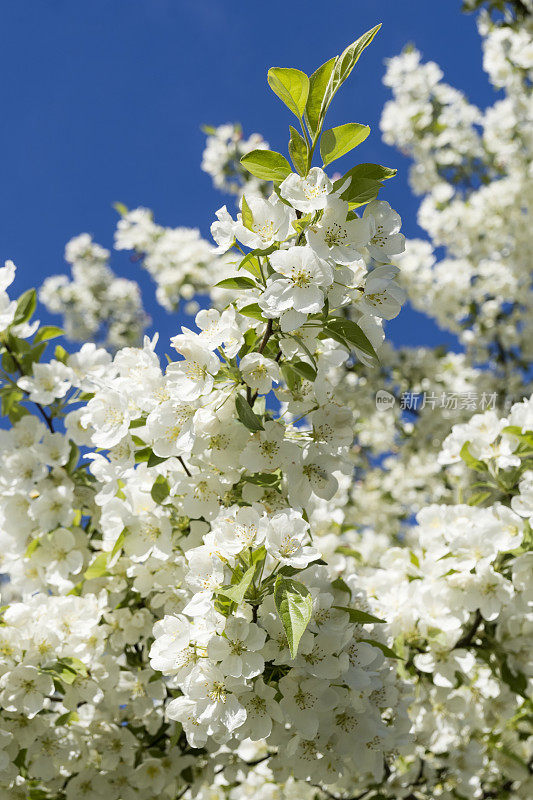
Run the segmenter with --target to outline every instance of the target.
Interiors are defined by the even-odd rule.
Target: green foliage
[[[325,166],[346,154],[365,140],[368,136],[370,132],[370,127],[356,123],[347,123],[340,126],[327,130],[322,134],[320,146],[320,152]]]
[[[354,346],[362,352],[378,361],[378,358],[374,348],[364,332],[355,322],[346,318],[333,316],[327,318],[324,324],[323,329],[324,333],[350,349],[350,345]]]
[[[235,406],[239,420],[252,432],[256,432],[260,430],[264,430],[264,428],[260,418],[256,415],[243,395],[237,394],[235,402]]]
[[[18,325],[29,321],[35,310],[37,301],[36,290],[34,289],[29,289],[21,295],[18,301],[15,315],[13,325]]]
[[[151,490],[151,496],[154,501],[159,504],[162,504],[170,494],[170,486],[167,479],[163,476],[159,475],[156,480]]]
[[[89,580],[105,576],[107,573],[108,575],[107,568],[109,554],[106,551],[98,554],[90,566],[88,567],[83,576],[85,580]]]
[[[365,33],[343,51],[341,55],[337,57],[334,69],[326,91],[325,101],[329,104],[334,95],[349,76],[360,57],[363,51],[371,42],[381,27],[381,23],[374,27]]]
[[[291,168],[289,163],[285,157],[279,153],[273,151],[262,149],[258,149],[245,154],[241,159],[241,163],[252,175],[263,180],[278,182],[282,182],[291,172]]]
[[[266,321],[266,318],[264,317],[261,309],[257,303],[253,303],[243,307],[238,310],[240,314],[254,319],[262,321]]]
[[[274,596],[275,605],[284,628],[291,656],[294,660],[296,656],[300,640],[307,627],[312,615],[312,598],[309,591],[305,585],[279,574],[275,581]]]
[[[235,289],[235,290],[242,289],[256,288],[257,286],[256,282],[253,280],[244,276],[236,276],[219,281],[215,286],[220,288]]]
[[[241,208],[242,221],[244,226],[248,229],[253,231],[253,215],[249,207],[245,197],[243,194]]]
[[[359,640],[366,643],[379,649],[386,657],[401,660],[403,660],[401,656],[392,649],[386,645],[378,641],[370,639],[364,638]]]
[[[56,326],[50,325],[48,326],[44,326],[39,328],[33,340],[33,343],[36,344],[47,341],[54,338],[64,335],[64,330]]]
[[[309,151],[307,143],[304,138],[293,126],[290,126],[290,138],[288,146],[288,150],[292,161],[297,171],[303,176],[307,175],[308,167],[308,163]]]
[[[348,607],[335,605],[334,608],[348,613],[351,623],[361,624],[370,623],[385,623],[386,621],[375,616],[367,612],[361,610]]]
[[[465,442],[461,449],[460,454],[461,459],[463,460],[468,467],[478,472],[485,472],[487,468],[485,463],[482,461],[473,457],[470,452],[469,447],[470,442]]]
[[[383,181],[392,178],[397,174],[397,170],[370,163],[364,163],[355,166],[347,172],[342,178],[335,182],[333,187],[336,192],[344,185],[349,177],[351,179],[341,196],[345,201],[349,202],[352,207],[357,207],[371,201],[377,197],[380,190],[383,186]]]
[[[297,69],[289,68],[271,68],[268,72],[267,80],[271,89],[294,114],[300,119],[302,118],[305,110],[309,92],[309,79],[305,73]]]
[[[228,586],[221,587],[218,591],[218,594],[221,595],[238,604],[242,603],[245,595],[252,582],[256,569],[256,565],[252,564],[235,584]]]
[[[327,88],[336,62],[336,57],[333,57],[316,70],[310,77],[309,93],[305,111],[305,121],[313,137],[320,128],[323,117],[323,103]]]

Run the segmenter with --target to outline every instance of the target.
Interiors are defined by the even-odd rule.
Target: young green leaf
[[[379,182],[390,179],[397,174],[397,170],[371,163],[361,163],[348,170],[344,176],[334,183],[335,192],[346,180],[350,175],[353,182],[360,178],[365,178],[374,180]]]
[[[163,476],[159,475],[156,480],[152,487],[151,492],[151,496],[154,501],[159,504],[163,503],[165,499],[169,496],[170,491],[170,487],[167,479]]]
[[[297,653],[299,642],[311,618],[312,612],[312,598],[309,591],[305,585],[290,578],[278,575],[274,589],[274,597],[275,605],[284,628],[291,656],[294,660]]]
[[[41,342],[44,342],[62,335],[64,334],[64,330],[56,326],[51,325],[49,326],[44,326],[39,328],[34,338],[33,343],[35,345]]]
[[[125,527],[119,536],[116,541],[112,551],[111,552],[110,559],[112,559],[118,554],[122,547],[128,531]]]
[[[301,120],[305,109],[309,91],[309,79],[305,73],[297,69],[289,68],[271,68],[268,72],[267,80],[271,89],[294,114]]]
[[[243,481],[262,486],[274,486],[280,482],[281,478],[279,471],[272,473],[254,473],[250,475],[246,475],[242,477]]]
[[[363,51],[372,41],[382,24],[379,24],[364,34],[358,39],[346,48],[341,55],[337,57],[333,71],[325,94],[324,105],[326,111],[334,95],[350,74]]]
[[[363,624],[368,623],[385,623],[386,621],[371,614],[358,609],[354,609],[349,607],[333,605],[333,608],[343,611],[349,614],[350,622],[353,623]]]
[[[218,590],[218,594],[222,595],[225,597],[238,604],[242,603],[245,595],[252,581],[255,572],[256,566],[254,563],[244,574],[237,584],[222,587]]]
[[[29,289],[21,295],[18,301],[13,324],[16,325],[26,322],[30,319],[34,312],[36,307],[37,298],[35,289]]]
[[[298,373],[300,375],[307,380],[312,382],[316,380],[317,373],[313,366],[306,362],[300,360],[295,362],[289,362],[288,366]]]
[[[461,458],[469,468],[479,472],[487,472],[487,465],[482,461],[478,459],[471,455],[469,448],[469,442],[465,442],[461,449],[460,454]]]
[[[253,175],[263,180],[269,180],[277,182],[283,181],[292,171],[289,163],[285,157],[279,153],[273,151],[261,149],[257,149],[245,154],[240,161],[243,166]]]
[[[254,432],[264,429],[261,419],[254,413],[246,399],[241,394],[237,394],[235,404],[236,409],[239,420],[251,431]]]
[[[379,641],[364,638],[359,640],[360,641],[365,642],[381,650],[382,653],[386,656],[394,659],[403,660],[401,656],[400,656],[393,650]]]
[[[259,260],[250,252],[242,259],[237,268],[239,270],[244,269],[256,278],[261,278],[261,272]]]
[[[222,280],[214,285],[219,288],[238,289],[243,289],[256,288],[257,286],[256,282],[250,278],[242,276],[237,276]]]
[[[242,222],[245,227],[250,230],[253,230],[253,215],[249,207],[245,197],[243,194],[241,208]]]
[[[113,202],[112,206],[122,217],[126,216],[129,212],[129,210],[127,206],[121,202]]]
[[[380,165],[368,163],[364,163],[356,166],[351,169],[341,178],[334,183],[333,190],[338,191],[344,184],[346,187],[341,196],[343,200],[349,202],[352,207],[358,206],[371,201],[377,197],[379,192],[383,185],[383,181],[391,178],[396,175],[397,171]],[[347,186],[346,184],[349,177],[351,179]]]
[[[305,111],[305,119],[312,135],[315,136],[320,126],[321,119],[323,116],[321,113],[328,84],[336,62],[335,56],[316,70],[310,77],[309,93]]]
[[[107,574],[107,566],[109,554],[106,552],[102,552],[97,555],[95,559],[85,572],[83,576],[85,580],[89,580],[101,577]]]
[[[302,135],[292,126],[289,126],[291,135],[288,146],[289,153],[295,168],[303,176],[307,175],[308,157],[308,147],[306,142]]]
[[[252,303],[239,309],[239,313],[245,316],[258,320],[262,321],[266,321],[266,318],[264,317],[261,309],[257,303]]]
[[[324,325],[324,329],[326,333],[336,333],[352,345],[367,355],[377,360],[378,358],[374,348],[364,332],[355,322],[343,317],[330,317]]]
[[[167,460],[167,457],[161,457],[152,452],[151,453],[147,462],[147,466],[150,467],[156,466],[162,463]]]
[[[322,135],[320,145],[320,150],[324,165],[328,164],[344,155],[364,141],[368,136],[370,132],[370,127],[356,123],[347,123],[345,124],[325,131]]]

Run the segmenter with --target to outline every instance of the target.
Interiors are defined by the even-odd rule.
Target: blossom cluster
[[[65,259],[71,265],[72,279],[65,275],[54,275],[45,279],[39,293],[39,299],[51,313],[62,315],[66,335],[73,341],[93,341],[115,350],[124,346],[140,344],[145,329],[150,323],[150,319],[143,309],[139,286],[134,281],[116,276],[109,267],[109,251],[93,242],[89,234],[82,234],[69,241],[65,250]]]
[[[532,785],[531,770],[532,749],[527,718],[528,696],[532,678],[530,644],[533,627],[533,598],[531,592],[533,497],[532,493],[531,446],[533,442],[533,397],[513,406],[507,418],[499,418],[492,410],[473,416],[468,423],[455,425],[440,454],[441,463],[463,465],[449,469],[462,472],[463,502],[451,505],[430,505],[420,510],[403,547],[390,548],[377,555],[376,562],[362,569],[367,575],[363,580],[376,612],[385,616],[398,653],[405,658],[400,671],[414,682],[414,702],[410,709],[417,746],[407,761],[413,763],[422,796],[432,796],[439,786],[444,796],[484,797],[501,795],[503,785],[514,786],[513,797],[525,797]],[[391,790],[412,780],[412,773],[400,771],[390,777]],[[472,473],[469,487],[465,479]]]
[[[419,210],[419,223],[434,243],[419,239],[408,241],[405,254],[396,261],[402,268],[404,284],[415,307],[425,310],[431,307],[431,314],[442,325],[453,330],[478,361],[501,356],[502,348],[510,356],[509,364],[520,370],[519,351],[527,361],[531,356],[532,329],[531,274],[528,244],[531,210],[531,128],[533,116],[533,95],[531,89],[533,56],[531,15],[515,26],[492,22],[486,14],[482,14],[478,25],[483,38],[483,65],[495,90],[503,90],[503,96],[483,112],[468,102],[464,95],[443,82],[441,69],[433,62],[422,64],[420,53],[411,48],[389,61],[385,81],[392,89],[394,97],[385,107],[381,122],[384,139],[412,157],[411,184],[416,192],[425,194]],[[446,256],[440,259],[434,251],[445,246]]]
[[[224,124],[217,127],[204,126],[203,130],[207,134],[206,145],[203,153],[201,166],[202,170],[211,176],[214,186],[230,194],[240,195],[244,187],[254,193],[263,193],[263,181],[249,173],[240,162],[241,157],[254,150],[261,149],[268,149],[269,145],[260,134],[255,133],[245,139],[240,124]]]

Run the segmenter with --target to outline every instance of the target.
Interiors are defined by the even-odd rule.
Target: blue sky
[[[2,110],[0,180],[1,260],[11,258],[18,265],[17,292],[41,283],[46,275],[67,271],[62,257],[66,240],[88,230],[101,245],[111,247],[116,215],[111,204],[119,199],[130,208],[140,204],[152,208],[158,223],[199,227],[206,237],[215,211],[225,201],[199,167],[204,141],[199,125],[241,120],[245,133],[260,131],[274,149],[285,152],[290,114],[268,88],[265,75],[270,66],[294,66],[310,72],[379,21],[384,26],[336,98],[328,122],[333,125],[351,121],[369,124],[373,133],[357,150],[357,160],[399,167],[399,174],[381,194],[401,213],[406,235],[421,235],[416,223],[417,201],[406,186],[408,161],[380,141],[379,114],[390,93],[381,83],[384,59],[399,52],[407,42],[415,42],[426,58],[438,61],[447,79],[483,107],[494,100],[481,66],[481,47],[473,16],[460,14],[460,0],[322,0],[271,0],[267,3],[238,0],[21,0],[0,4],[0,23],[4,79],[0,87],[0,106]],[[399,345],[450,343],[453,339],[415,312],[407,310],[388,326],[388,336]],[[137,279],[143,287],[145,307],[156,321],[163,342],[176,332],[178,321],[157,307],[149,279],[122,254],[115,254],[112,265],[117,273]],[[338,164],[349,168],[350,155]],[[41,308],[40,319],[49,319]]]

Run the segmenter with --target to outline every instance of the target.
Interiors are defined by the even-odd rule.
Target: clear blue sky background
[[[481,48],[474,17],[460,13],[460,0],[267,0],[90,0],[3,0],[0,4],[0,22],[3,74],[0,90],[2,121],[0,129],[0,259],[12,258],[19,268],[15,290],[40,284],[46,275],[67,271],[62,256],[66,240],[88,230],[100,244],[111,248],[116,215],[110,204],[119,199],[129,207],[149,206],[161,224],[198,226],[206,237],[215,210],[225,201],[199,167],[204,141],[199,125],[241,120],[245,133],[260,131],[275,149],[285,152],[290,114],[268,88],[265,75],[270,66],[295,66],[309,73],[379,21],[383,28],[335,99],[329,124],[355,121],[371,125],[372,135],[357,149],[357,159],[399,167],[400,173],[381,194],[401,213],[406,235],[421,235],[416,223],[417,201],[406,186],[408,161],[380,141],[379,113],[390,93],[381,83],[384,59],[399,52],[408,41],[416,44],[426,57],[441,64],[447,79],[483,107],[494,100],[481,66]],[[388,334],[397,344],[433,344],[453,341],[420,314],[407,310],[389,325]],[[112,264],[117,273],[138,279],[144,289],[145,307],[156,321],[164,343],[179,324],[156,305],[150,279],[122,254],[114,254]],[[345,157],[338,167],[351,165]],[[41,308],[40,319],[49,319]]]

